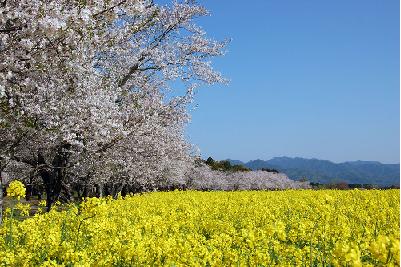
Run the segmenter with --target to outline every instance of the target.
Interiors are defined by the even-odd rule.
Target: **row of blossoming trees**
[[[227,41],[217,42],[207,38],[204,31],[192,22],[197,18],[208,14],[207,10],[193,1],[175,2],[169,5],[158,5],[149,0],[1,0],[0,8],[0,171],[12,177],[27,179],[42,184],[46,193],[48,209],[59,198],[70,199],[73,191],[82,192],[92,191],[113,193],[121,191],[124,187],[130,190],[145,190],[187,183],[190,175],[196,167],[191,147],[183,137],[183,128],[188,121],[187,105],[192,101],[194,91],[198,85],[226,82],[211,66],[210,59],[223,54]],[[179,83],[186,88],[184,93],[176,92],[172,86]]]

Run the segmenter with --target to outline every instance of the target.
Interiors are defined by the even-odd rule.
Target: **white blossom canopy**
[[[223,54],[227,41],[219,42],[208,39],[204,31],[193,22],[195,18],[207,15],[207,10],[193,1],[174,2],[170,5],[157,5],[153,1],[129,0],[1,0],[0,5],[0,151],[1,167],[11,173],[23,169],[27,172],[42,175],[46,173],[54,180],[60,179],[65,183],[80,181],[86,184],[111,181],[134,182],[151,187],[171,179],[177,182],[183,181],[184,172],[192,160],[190,153],[191,147],[183,137],[183,127],[189,118],[186,107],[193,97],[193,91],[198,85],[225,82],[221,75],[212,68],[210,59]],[[171,85],[180,82],[188,89],[185,95],[175,94]]]

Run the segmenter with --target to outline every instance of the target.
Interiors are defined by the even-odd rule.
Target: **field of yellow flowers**
[[[202,192],[188,191],[158,192],[116,199],[106,198],[90,198],[80,204],[75,204],[61,210],[56,208],[48,213],[42,213],[21,221],[11,217],[9,210],[0,229],[0,266],[277,266],[399,266],[400,204],[400,190],[347,191],[325,190],[320,191],[302,190],[284,191]],[[23,207],[17,208],[12,213],[25,212]]]

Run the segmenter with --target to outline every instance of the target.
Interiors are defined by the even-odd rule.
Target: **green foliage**
[[[209,157],[205,162],[206,164],[210,166],[212,170],[216,170],[228,172],[227,171],[235,172],[242,171],[251,171],[251,170],[243,165],[231,165],[230,161],[226,160],[219,161],[215,161],[213,158]]]
[[[271,168],[262,168],[259,170],[263,171],[277,173],[279,173],[279,171],[275,169]]]

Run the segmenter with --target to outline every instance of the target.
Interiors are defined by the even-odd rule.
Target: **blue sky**
[[[196,95],[197,108],[192,113],[192,121],[187,130],[188,139],[200,148],[202,157],[212,156],[217,159],[238,159],[246,161],[252,159],[269,159],[276,156],[295,156],[324,159],[340,162],[354,160],[376,160],[387,163],[396,163],[400,162],[399,61],[399,0],[340,0],[332,1],[310,0],[301,1],[291,0],[217,1],[198,1],[210,10],[211,16],[200,19],[199,23],[213,39],[232,38],[227,55],[214,61],[214,66],[230,80],[229,85],[220,85],[201,88]]]

